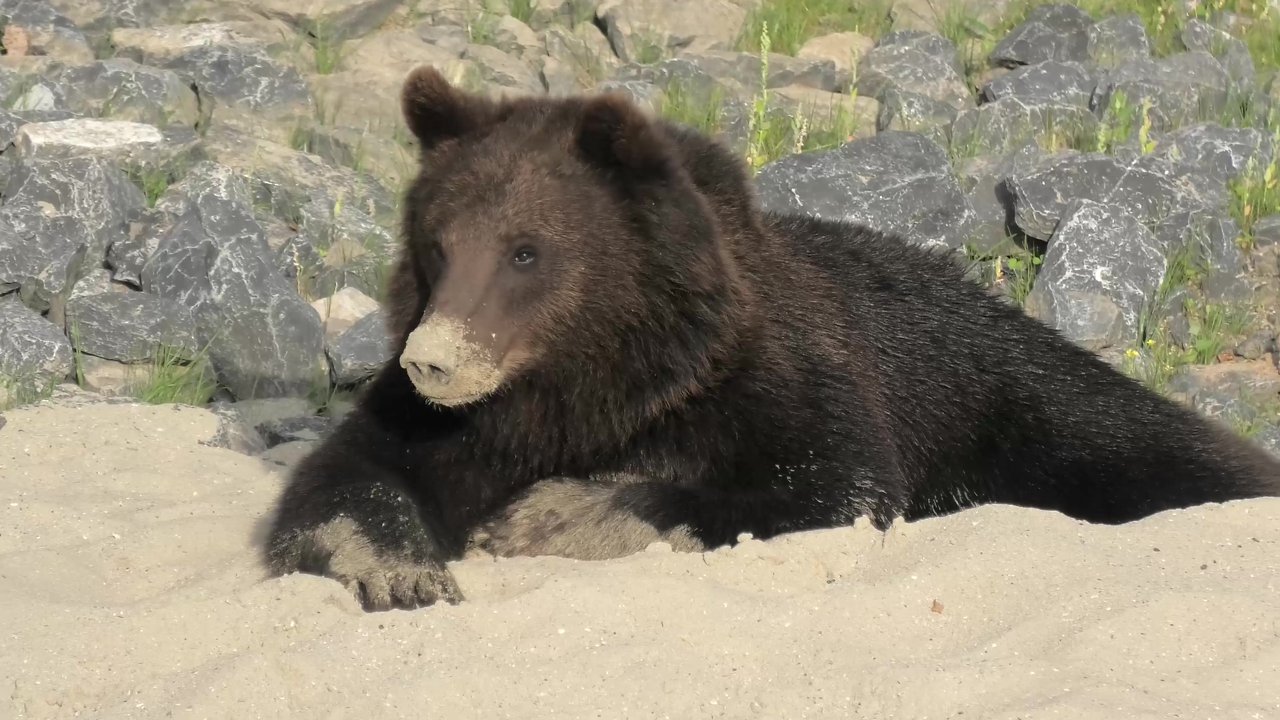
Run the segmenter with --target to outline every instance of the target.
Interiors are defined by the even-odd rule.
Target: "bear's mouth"
[[[444,396],[436,394],[428,394],[419,389],[418,394],[429,403],[451,408],[455,408],[460,407],[478,402],[489,396],[488,393],[479,393],[462,396]]]

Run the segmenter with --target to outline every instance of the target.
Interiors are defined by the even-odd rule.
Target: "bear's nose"
[[[415,376],[413,379],[420,382],[424,381],[436,385],[447,385],[452,377],[452,372],[445,364],[436,362],[421,362],[415,361],[409,363],[410,372]]]

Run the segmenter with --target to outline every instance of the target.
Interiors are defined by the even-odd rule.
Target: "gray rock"
[[[651,112],[655,112],[662,106],[663,89],[650,82],[639,80],[606,80],[596,85],[593,91],[602,93],[617,92],[625,95],[633,102]]]
[[[936,32],[927,31],[916,29],[898,29],[885,34],[876,42],[876,46],[896,46],[909,47],[948,63],[957,73],[964,74],[965,68],[960,52],[953,41]]]
[[[585,90],[610,77],[619,68],[619,63],[605,37],[589,22],[572,29],[556,26],[548,27],[542,34],[546,57],[542,69],[544,83],[551,93],[568,94]]]
[[[1254,245],[1261,248],[1280,245],[1280,214],[1273,214],[1257,219],[1252,228],[1252,233]]]
[[[1152,49],[1150,39],[1140,17],[1132,12],[1103,18],[1087,30],[1087,55],[1090,62],[1098,67],[1115,67],[1129,61],[1150,58]]]
[[[626,66],[621,77],[646,80],[664,85],[672,79],[688,79],[692,77],[708,77],[720,83],[730,83],[735,89],[749,93],[758,90],[761,82],[761,61],[757,53],[722,51],[705,51],[698,53],[687,53],[650,65],[633,64]],[[834,63],[828,60],[804,60],[774,53],[769,56],[768,72],[765,78],[765,87],[770,88],[800,86],[834,92],[849,79],[838,74]]]
[[[172,219],[168,213],[152,208],[143,208],[132,211],[126,221],[126,236],[113,243],[108,249],[105,266],[112,271],[112,279],[137,289],[142,289],[141,273],[146,261],[154,251],[158,243],[158,239]]]
[[[1107,119],[1115,93],[1122,93],[1129,108],[1138,109],[1145,103],[1150,103],[1149,113],[1154,130],[1167,131],[1195,121],[1203,114],[1224,111],[1230,99],[1230,78],[1213,56],[1200,50],[1172,55],[1158,60],[1137,60],[1126,63],[1104,73],[1100,78],[1091,106]]]
[[[313,203],[344,207],[360,211],[382,226],[391,228],[399,219],[399,199],[370,176],[349,169],[328,165],[318,157],[236,131],[217,127],[216,122],[205,139],[207,148],[213,160],[234,170],[248,185],[254,207],[262,209],[289,223],[301,223],[302,208]]]
[[[27,203],[13,202],[0,207],[0,295],[17,289],[22,302],[37,312],[50,312],[56,320],[62,317],[67,299],[75,282],[85,271],[85,255],[96,242],[89,228],[74,216],[46,213],[40,206]]]
[[[1072,104],[1087,109],[1098,79],[1085,65],[1075,62],[1046,61],[1038,64],[1021,67],[992,81],[985,86],[982,92],[983,99],[988,102],[1007,97],[1014,97],[1027,104],[1068,106]]]
[[[6,18],[6,22],[23,26],[44,27],[58,27],[71,30],[78,29],[76,24],[68,17],[45,0],[0,0],[0,17]]]
[[[73,350],[66,337],[58,327],[11,297],[0,298],[0,387],[5,388],[10,403],[32,399],[67,377],[73,371]]]
[[[1238,225],[1225,210],[1216,212],[1180,210],[1152,224],[1152,230],[1169,253],[1185,248],[1191,250],[1193,262],[1205,271],[1200,287],[1212,302],[1246,300],[1251,293],[1243,281],[1245,273],[1245,258],[1236,241],[1240,233]]]
[[[1262,358],[1265,354],[1275,352],[1276,348],[1274,331],[1267,329],[1252,334],[1236,347],[1236,354],[1248,360],[1256,360]]]
[[[1052,158],[1011,175],[1007,183],[1014,200],[1014,219],[1017,226],[1028,235],[1044,240],[1050,238],[1068,206],[1077,199],[1105,203],[1134,216],[1141,224],[1150,225],[1179,210],[1216,211],[1226,207],[1227,199],[1225,188],[1200,186],[1195,177],[1174,176],[1167,161],[1147,156],[1129,160],[1093,153]]]
[[[392,357],[387,336],[385,314],[379,311],[367,314],[344,332],[328,347],[327,352],[332,370],[332,382],[338,386],[352,385],[364,381],[376,373]]]
[[[158,25],[167,20],[175,11],[181,12],[171,0],[97,0],[93,2],[84,2],[80,0],[53,0],[56,7],[81,29],[87,32],[104,33],[116,28],[137,28]]]
[[[13,142],[18,130],[26,121],[19,116],[6,110],[0,108],[0,148],[8,148]]]
[[[195,357],[199,350],[192,313],[189,309],[173,301],[151,294],[128,290],[119,285],[103,287],[89,278],[76,288],[67,304],[67,328],[77,350],[105,359],[129,363],[149,361],[158,357],[157,349],[162,347],[176,353],[177,357],[189,360]],[[81,292],[81,285],[89,285]]]
[[[163,131],[151,125],[125,121],[78,118],[46,122],[32,122],[20,127],[15,140],[15,158],[20,162],[31,160],[41,161],[83,158],[99,158],[111,161],[114,165],[131,169],[180,167],[194,162],[200,151],[199,137],[190,129],[173,126]]]
[[[86,65],[67,68],[56,76],[59,81],[75,90],[68,94],[68,106],[79,113],[111,119],[132,121],[163,127],[172,124],[181,124],[193,129],[203,118],[198,98],[189,86],[174,71],[141,65],[128,58],[112,58]]]
[[[256,0],[252,4],[255,10],[269,17],[280,18],[304,31],[334,40],[348,39],[362,36],[380,27],[400,5],[400,0],[325,0],[321,2],[300,3],[295,0]]]
[[[1280,426],[1273,424],[1264,425],[1264,426],[1255,433],[1251,439],[1265,450],[1280,458]]]
[[[390,233],[357,208],[337,206],[320,201],[314,201],[300,208],[300,234],[282,248],[277,266],[286,269],[286,277],[295,279],[300,292],[309,300],[330,295],[345,287],[353,287],[372,297],[381,297],[386,275],[398,249],[397,241]]]
[[[81,157],[63,160],[33,160],[16,163],[9,177],[4,193],[6,204],[41,208],[48,214],[57,214],[78,218],[88,227],[93,239],[84,256],[80,277],[102,266],[108,247],[114,242],[125,237],[127,217],[146,204],[144,196],[125,174],[110,162],[99,158]]]
[[[323,332],[318,314],[300,298],[295,290],[275,269],[261,226],[253,222],[247,187],[226,169],[208,166],[181,190],[182,200],[174,200],[181,214],[159,239],[141,274],[144,290],[189,307],[197,318],[200,344],[205,345],[221,382],[238,398],[292,396],[307,393],[323,363]]]
[[[747,15],[746,8],[729,0],[702,0],[698,2],[687,2],[683,0],[601,0],[597,10],[597,22],[604,30],[617,56],[625,62],[645,61],[652,62],[676,51],[695,52],[711,49],[728,49],[736,43]]]
[[[233,107],[255,111],[275,110],[311,105],[311,93],[305,81],[294,67],[276,62],[262,49],[250,46],[224,45],[209,45],[194,46],[164,65],[195,85],[201,97],[208,96]]]
[[[1274,401],[1280,391],[1280,379],[1273,373],[1259,373],[1246,368],[1232,369],[1228,366],[1217,372],[1209,368],[1194,368],[1175,377],[1170,383],[1170,390],[1190,403],[1200,412],[1208,417],[1254,425],[1263,419],[1259,411],[1268,410],[1267,420],[1274,422]]]
[[[202,445],[230,450],[246,455],[255,456],[267,450],[267,444],[252,424],[248,423],[232,404],[214,403],[208,407],[218,418],[219,425],[214,437],[201,442]]]
[[[989,59],[995,64],[1007,67],[1035,64],[1051,60],[1085,62],[1089,56],[1089,30],[1095,22],[1088,15],[1074,6],[1056,4],[1040,6],[1032,10],[1024,23],[1016,28],[997,45]]]
[[[290,442],[313,442],[322,439],[332,431],[333,421],[325,417],[315,415],[278,420],[272,420],[255,427],[258,433],[263,439],[268,449]]]
[[[955,173],[959,183],[974,210],[976,219],[970,234],[970,242],[975,250],[982,252],[990,251],[1003,244],[1008,239],[1008,225],[1013,203],[1005,183],[1007,177],[1027,167],[1033,167],[1042,157],[1042,152],[1034,142],[1029,142],[1015,151],[1004,155],[982,155],[963,159],[957,162]]]
[[[29,121],[28,113],[69,112],[69,107],[67,96],[68,88],[61,83],[46,77],[47,69],[21,67],[15,68],[0,67],[0,97],[7,111],[21,115]]]
[[[761,200],[766,209],[801,212],[825,218],[852,220],[904,234],[909,240],[929,246],[963,247],[976,217],[960,189],[942,147],[921,135],[901,132],[886,132],[854,141],[834,150],[789,156],[765,166],[756,177]]]
[[[953,64],[951,55],[941,55],[933,45],[918,43],[879,45],[868,53],[859,64],[857,87],[859,93],[883,101],[893,90],[921,95],[960,109],[972,106],[974,100],[962,75]]]
[[[880,102],[876,125],[878,131],[890,130],[921,133],[944,147],[949,147],[951,142],[950,128],[957,115],[957,109],[950,104],[912,92],[890,89]]]
[[[492,46],[472,44],[468,46],[462,58],[473,63],[480,81],[495,88],[505,89],[517,94],[541,94],[546,90],[539,72],[527,62]]]
[[[1028,313],[1062,332],[1067,337],[1081,346],[1095,351],[1135,339],[1143,307],[1164,279],[1166,260],[1161,243],[1137,218],[1121,209],[1086,200],[1078,200],[1068,206],[1051,241],[1041,270],[1025,305]]]
[[[1248,48],[1243,41],[1226,32],[1196,18],[1189,19],[1181,34],[1183,45],[1189,50],[1206,52],[1217,59],[1235,86],[1242,89],[1252,85],[1256,77],[1255,67]]]
[[[1095,115],[1085,107],[1077,105],[1061,105],[1026,102],[1016,97],[1008,96],[959,113],[951,129],[951,139],[953,146],[978,153],[1001,154],[1014,151],[1030,141],[1070,145],[1079,137],[1096,138],[1098,122]]]
[[[1157,142],[1153,155],[1167,159],[1179,172],[1192,172],[1219,183],[1227,183],[1239,177],[1249,169],[1251,163],[1264,169],[1271,161],[1275,151],[1270,134],[1251,128],[1228,128],[1213,124],[1197,124],[1176,130],[1164,136]]]

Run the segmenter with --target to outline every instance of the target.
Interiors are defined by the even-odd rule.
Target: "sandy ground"
[[[446,718],[1280,718],[1280,500],[1253,501],[1165,514],[1122,528],[1085,526],[1051,514],[997,506],[893,528],[886,536],[865,527],[811,533],[699,555],[652,551],[608,563],[581,563],[556,558],[463,560],[453,566],[469,600],[460,606],[365,615],[337,583],[313,576],[266,579],[253,548],[282,479],[280,465],[200,444],[218,427],[210,413],[190,408],[98,404],[78,408],[38,407],[9,411],[0,438],[0,716],[122,718],[389,717]]]

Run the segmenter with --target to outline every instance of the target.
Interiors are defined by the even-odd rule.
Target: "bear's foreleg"
[[[276,575],[296,571],[330,577],[346,586],[366,610],[423,607],[441,600],[456,604],[463,596],[444,563],[446,553],[404,483],[378,460],[396,450],[370,436],[360,420],[345,423],[296,468],[281,499],[266,550],[267,564]]]
[[[550,555],[586,560],[601,560],[634,554],[657,542],[666,542],[676,551],[695,552],[707,549],[689,526],[672,517],[676,511],[668,502],[673,495],[670,487],[627,475],[606,475],[589,479],[549,478],[538,482],[515,498],[495,515],[476,528],[471,537],[471,545],[502,557]]]

